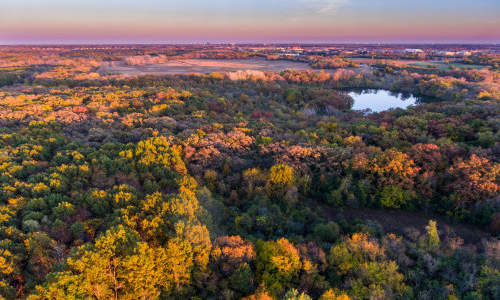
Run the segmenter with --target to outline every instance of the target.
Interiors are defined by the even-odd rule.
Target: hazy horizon
[[[78,42],[54,41],[28,42],[24,43],[22,42],[0,43],[0,46],[129,46],[141,46],[162,45],[166,46],[185,45],[319,45],[368,45],[372,46],[379,45],[389,45],[393,46],[404,45],[415,45],[430,46],[434,45],[439,46],[444,46],[448,45],[452,46],[456,45],[471,46],[500,46],[500,41],[496,42],[467,41],[461,42],[427,42],[423,41],[407,42],[393,42],[347,41],[335,41],[331,42],[327,41],[310,42],[309,41],[275,41],[239,41],[235,42],[229,41],[210,41],[160,42],[115,42],[111,41],[107,42],[88,42],[84,41]]]
[[[273,0],[238,1],[220,0],[207,2],[199,0],[191,0],[180,3],[172,1],[146,0],[140,2],[131,0],[93,0],[81,1],[45,0],[4,0],[0,14],[0,44],[6,45],[35,44],[147,44],[252,43],[372,43],[425,44],[438,43],[451,44],[500,44],[500,2],[493,0],[480,0],[473,2],[465,0],[444,0],[440,1],[424,0],[414,3],[391,0]]]

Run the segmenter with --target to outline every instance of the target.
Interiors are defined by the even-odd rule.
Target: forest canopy
[[[102,73],[102,63],[122,61],[129,65],[160,64],[173,58],[228,59],[251,57],[247,52],[194,50],[187,48],[140,48],[102,51],[64,50],[45,53],[26,48],[0,50],[0,298],[5,299],[468,299],[500,299],[500,113],[499,72],[492,57],[470,57],[470,62],[491,66],[484,70],[428,69],[393,64],[379,60],[365,68],[340,56],[322,57],[314,55],[303,59],[316,68],[329,69],[333,72],[299,71],[126,76]],[[418,96],[422,101],[406,109],[394,109],[377,113],[352,110],[353,100],[346,92],[354,89],[381,89]]]

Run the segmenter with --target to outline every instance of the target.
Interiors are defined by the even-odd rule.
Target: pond
[[[385,90],[363,90],[361,91],[353,91],[347,94],[354,99],[353,110],[364,110],[368,109],[374,112],[379,112],[395,108],[399,108],[406,109],[409,105],[414,105],[420,102],[420,99],[412,95],[405,95]]]

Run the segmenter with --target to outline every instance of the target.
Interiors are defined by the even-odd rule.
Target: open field
[[[467,64],[452,62],[448,64],[441,60],[433,61],[408,60],[387,59],[388,60],[383,60],[384,62],[397,64],[399,65],[417,67],[437,67],[438,69],[445,70],[449,69],[449,66],[452,66],[463,69],[474,69],[478,70],[483,68],[486,66],[478,65]],[[365,64],[369,64],[376,61],[378,60],[376,59],[373,60],[369,58],[349,58],[347,59],[358,63]]]
[[[280,72],[289,69],[293,69],[301,71],[313,69],[306,63],[296,62],[281,60],[258,59],[239,59],[229,60],[207,59],[197,59],[175,60],[164,63],[148,65],[128,65],[123,62],[118,62],[106,63],[101,66],[99,72],[112,73],[121,75],[132,76],[151,74],[156,75],[182,74],[197,73],[228,72],[243,70],[253,70],[267,72]]]
[[[406,63],[405,61],[405,64],[410,66],[425,67],[429,67],[434,66],[440,69],[445,70],[449,68],[449,66],[452,66],[463,69],[474,69],[479,70],[485,67],[486,66],[479,65],[465,64],[452,62],[449,64],[444,63],[446,62],[440,61],[425,61],[423,62],[419,61],[421,62],[416,62]]]

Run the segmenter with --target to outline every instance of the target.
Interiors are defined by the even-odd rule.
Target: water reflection
[[[414,105],[420,103],[433,101],[433,99],[425,97],[420,97],[407,93],[401,93],[384,90],[375,90],[357,90],[349,92],[348,95],[354,99],[354,103],[352,107],[353,110],[369,110],[373,112],[379,112],[391,109],[400,108],[405,109],[411,105]]]

